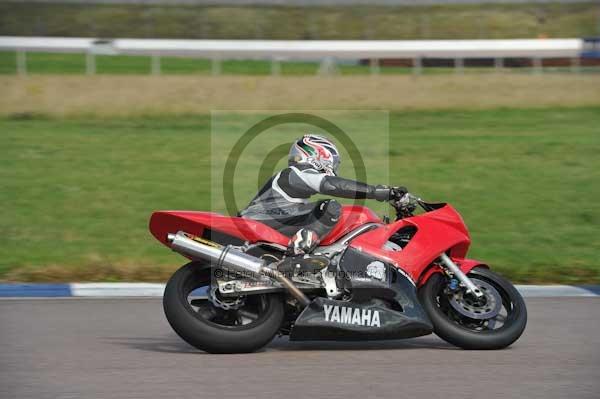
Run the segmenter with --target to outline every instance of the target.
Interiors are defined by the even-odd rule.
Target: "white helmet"
[[[339,153],[334,143],[325,137],[311,134],[306,134],[292,145],[289,154],[288,163],[291,167],[296,164],[305,163],[310,165],[320,172],[335,176],[340,164],[340,158]]]

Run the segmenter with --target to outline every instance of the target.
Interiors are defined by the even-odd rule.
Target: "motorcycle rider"
[[[340,155],[334,143],[325,137],[307,133],[293,143],[289,152],[288,167],[270,178],[245,209],[240,212],[240,216],[260,221],[291,237],[288,253],[295,255],[308,254],[318,245],[319,241],[329,233],[338,221],[341,214],[341,206],[334,198],[315,202],[309,202],[309,198],[318,193],[342,198],[357,199],[372,199],[384,201],[404,196],[407,192],[406,188],[381,185],[374,186],[336,176],[340,163]]]

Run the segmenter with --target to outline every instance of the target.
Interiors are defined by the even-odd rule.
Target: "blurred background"
[[[221,155],[211,153],[212,141],[236,136],[245,119],[271,115],[278,110],[389,111],[389,144],[376,146],[389,161],[389,184],[403,184],[426,199],[451,202],[461,212],[473,235],[472,256],[486,261],[496,270],[520,283],[599,284],[600,209],[600,3],[596,1],[391,0],[371,1],[349,0],[223,0],[116,0],[0,1],[0,232],[0,281],[164,281],[184,260],[153,241],[146,228],[151,211],[162,209],[211,210],[211,160]],[[349,118],[357,143],[381,131],[381,121]],[[212,110],[228,110],[232,121],[211,135]],[[239,190],[249,194],[256,189],[254,179]]]

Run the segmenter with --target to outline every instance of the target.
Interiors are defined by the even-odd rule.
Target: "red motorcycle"
[[[465,349],[499,349],[509,346],[519,338],[526,326],[527,312],[523,298],[510,282],[489,270],[487,265],[466,257],[470,242],[469,233],[460,215],[450,205],[427,203],[411,195],[389,201],[396,211],[396,221],[381,219],[365,206],[344,206],[339,222],[310,255],[285,256],[289,237],[257,221],[207,212],[179,211],[158,211],[150,219],[150,231],[162,243],[191,260],[171,277],[164,292],[163,305],[169,323],[181,338],[197,348],[214,353],[252,352],[269,343],[276,334],[289,335],[290,340],[363,340],[408,338],[434,333],[448,342]],[[417,205],[425,212],[414,215]]]

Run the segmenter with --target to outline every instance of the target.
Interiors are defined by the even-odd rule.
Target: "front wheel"
[[[462,289],[454,290],[449,290],[447,277],[436,272],[419,290],[419,299],[432,321],[435,333],[447,342],[465,349],[481,350],[500,349],[507,347],[516,341],[524,331],[527,320],[527,313],[525,303],[521,295],[509,281],[487,269],[481,267],[473,269],[468,275],[473,282],[485,295],[479,300]]]
[[[163,299],[163,305],[166,317],[171,326],[179,336],[194,347],[212,353],[238,353],[255,351],[270,342],[281,326],[284,316],[283,298],[276,294],[259,294],[229,299],[220,297],[215,290],[211,291],[211,266],[193,261],[179,269],[171,278],[166,286]]]

